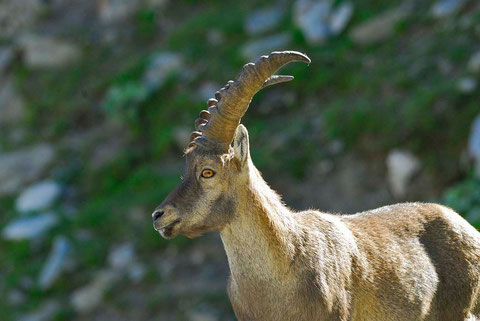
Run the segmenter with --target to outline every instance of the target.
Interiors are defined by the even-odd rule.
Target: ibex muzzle
[[[254,64],[246,64],[236,81],[231,81],[207,102],[208,110],[203,110],[195,123],[196,131],[192,133],[192,141],[185,151],[186,161],[185,173],[179,186],[173,190],[152,215],[155,229],[167,239],[182,234],[192,238],[210,231],[219,231],[226,251],[231,272],[228,288],[229,296],[238,320],[247,321],[472,321],[480,319],[480,233],[451,209],[435,204],[412,203],[398,204],[352,215],[334,215],[313,210],[294,212],[287,208],[276,193],[266,184],[250,158],[248,133],[245,127],[239,124],[254,94],[268,85],[290,80],[293,77],[272,75],[284,64],[294,61],[310,62],[309,58],[298,52],[275,52],[267,56],[263,56]]]

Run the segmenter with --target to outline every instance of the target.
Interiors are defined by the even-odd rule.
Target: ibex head
[[[202,110],[194,125],[196,130],[192,133],[191,142],[185,152],[186,162],[184,177],[181,182],[156,209],[152,215],[154,227],[164,238],[171,238],[178,234],[194,237],[210,231],[219,231],[232,220],[239,199],[238,195],[248,183],[251,166],[249,151],[248,132],[244,126],[238,124],[247,110],[254,94],[264,87],[278,83],[292,80],[293,76],[273,75],[277,70],[286,64],[294,61],[311,62],[306,55],[294,51],[272,52],[269,56],[263,56],[255,63],[246,64],[235,81],[230,81],[207,102],[208,110]]]

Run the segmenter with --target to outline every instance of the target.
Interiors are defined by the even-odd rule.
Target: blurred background
[[[0,0],[0,321],[97,320],[157,320],[228,321],[234,319],[225,288],[228,271],[227,262],[218,234],[210,234],[194,240],[179,237],[166,242],[152,229],[151,212],[178,182],[183,170],[183,151],[198,114],[213,93],[238,74],[242,65],[272,51],[292,49],[307,53],[313,61],[309,67],[297,63],[284,69],[297,80],[266,89],[256,95],[243,122],[250,131],[252,158],[267,180],[294,209],[317,208],[326,211],[351,213],[401,201],[433,201],[451,206],[479,228],[480,224],[480,3],[475,0],[359,0],[355,1],[315,0],[268,1],[118,0]]]

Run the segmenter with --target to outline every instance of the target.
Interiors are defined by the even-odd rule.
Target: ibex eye
[[[215,174],[215,172],[213,170],[209,169],[204,169],[201,173],[201,177],[206,178],[210,178],[214,176]]]

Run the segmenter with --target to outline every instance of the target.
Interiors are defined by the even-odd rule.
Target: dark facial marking
[[[236,205],[235,201],[230,197],[226,196],[222,194],[212,203],[210,215],[208,219],[211,223],[219,228],[224,225],[228,223],[232,218],[235,211]]]
[[[173,230],[174,226],[178,224],[180,221],[180,219],[177,219],[171,223],[165,228],[163,234],[164,232],[165,237],[171,237],[172,235]]]

